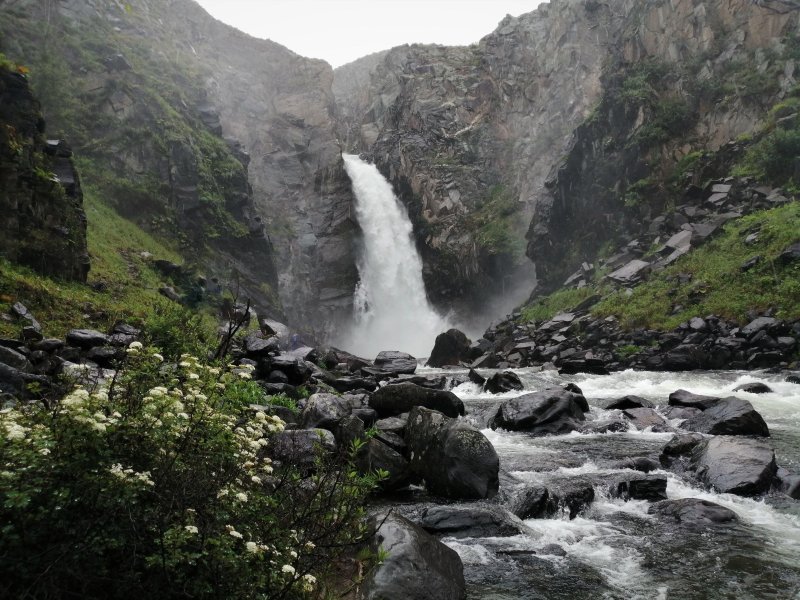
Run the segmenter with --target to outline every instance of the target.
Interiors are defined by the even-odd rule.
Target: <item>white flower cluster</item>
[[[151,478],[151,474],[149,471],[141,472],[137,472],[130,468],[125,468],[119,463],[112,466],[108,471],[118,479],[128,482],[140,483],[149,486],[154,486],[155,484]]]

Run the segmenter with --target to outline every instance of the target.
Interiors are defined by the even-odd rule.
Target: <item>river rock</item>
[[[523,385],[517,375],[510,371],[494,373],[486,382],[484,386],[485,391],[495,394],[503,393],[513,391],[518,391],[523,389]]]
[[[491,425],[513,431],[527,431],[537,434],[550,434],[565,433],[579,429],[585,419],[584,412],[578,398],[585,400],[583,396],[558,388],[553,388],[542,391],[526,394],[502,403]]]
[[[388,491],[406,487],[410,481],[410,466],[408,461],[396,450],[374,438],[366,441],[357,454],[355,463],[360,472],[364,474],[380,469],[388,472],[388,477],[380,482],[381,489]]]
[[[652,409],[656,406],[651,402],[643,398],[633,395],[628,395],[614,400],[606,406],[606,409],[615,409],[622,410],[640,408],[648,408]]]
[[[412,409],[409,415],[405,438],[413,472],[425,481],[427,489],[434,494],[450,498],[465,499],[478,499],[494,497],[499,486],[499,459],[493,446],[483,434],[462,420],[451,419],[438,412],[418,406]]]
[[[627,500],[631,499],[640,500],[657,501],[666,499],[667,480],[665,476],[657,475],[635,475],[631,476],[625,476],[623,480],[615,483],[610,490],[612,495]]]
[[[441,506],[434,506],[424,511],[419,522],[420,526],[429,532],[438,535],[457,538],[472,537],[504,537],[518,535],[525,531],[525,527],[515,515],[501,507],[486,505],[482,506],[471,504],[467,506],[445,505]]]
[[[300,416],[300,422],[305,429],[320,428],[335,431],[340,421],[351,414],[354,407],[348,398],[326,393],[316,393],[309,397]]]
[[[715,404],[698,415],[689,419],[682,424],[682,428],[691,431],[716,435],[750,435],[768,437],[770,432],[763,418],[753,407],[749,401],[734,397],[721,399]]]
[[[378,430],[393,433],[402,437],[404,436],[408,420],[408,412],[397,416],[380,419],[375,422],[375,426]]]
[[[471,342],[464,333],[457,329],[450,329],[447,332],[437,335],[434,346],[426,365],[433,367],[442,367],[448,365],[458,365],[469,358]]]
[[[773,391],[769,386],[764,383],[760,382],[754,382],[750,383],[746,383],[738,386],[733,390],[734,392],[741,391],[755,394],[772,393]]]
[[[705,440],[696,446],[692,453],[692,463],[697,479],[722,493],[729,493],[746,496],[754,495],[767,491],[772,485],[777,472],[774,452],[767,442],[759,439],[739,437],[718,436]]]
[[[455,417],[465,414],[464,404],[456,395],[448,391],[428,389],[411,383],[404,383],[393,385],[387,385],[374,392],[369,399],[369,404],[378,414],[382,418],[395,416],[408,412],[416,405],[438,411],[450,417]]]
[[[399,375],[386,381],[386,385],[395,385],[401,383],[412,383],[421,387],[432,389],[444,390],[447,386],[447,377],[442,375],[421,375],[417,374],[409,375]]]
[[[509,491],[503,488],[496,499],[512,513],[521,519],[538,518],[552,514],[556,511],[557,505],[556,500],[551,498],[549,490],[545,487],[523,485]]]
[[[287,462],[307,468],[314,466],[318,452],[335,452],[337,447],[334,436],[331,432],[324,429],[298,429],[296,430],[285,430],[275,435],[271,448],[273,457],[278,460]]]
[[[695,498],[683,498],[685,499],[665,500],[654,504],[648,509],[648,513],[674,519],[676,522],[691,525],[708,525],[734,522],[738,521],[737,514],[729,509],[712,502]]]
[[[471,367],[468,373],[468,378],[471,382],[481,386],[484,386],[486,382],[486,378],[485,378],[474,370]]]
[[[668,403],[672,406],[677,406],[695,408],[702,410],[706,410],[718,402],[721,398],[701,395],[692,393],[682,389],[680,389],[670,394]]]
[[[391,514],[383,520],[383,515],[378,515],[371,520],[374,527],[378,527],[372,542],[372,549],[375,554],[381,548],[387,556],[366,578],[358,596],[359,600],[465,600],[466,592],[462,561],[457,553],[418,526],[398,515]]]
[[[375,367],[384,372],[396,375],[403,374],[413,374],[416,370],[417,366],[417,362],[416,358],[407,353],[396,351],[382,351],[377,356],[374,362]]]
[[[623,416],[631,421],[631,422],[639,431],[649,427],[657,429],[666,427],[666,422],[662,416],[657,413],[653,408],[633,408],[622,411]]]

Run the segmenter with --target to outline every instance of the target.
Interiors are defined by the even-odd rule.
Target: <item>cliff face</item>
[[[72,153],[63,142],[45,139],[45,125],[39,103],[32,94],[26,77],[7,65],[0,65],[0,215],[0,255],[10,261],[28,266],[43,274],[69,280],[85,281],[89,270],[86,236],[86,224],[80,180],[72,162]]]
[[[349,312],[357,274],[350,240],[355,227],[349,212],[351,195],[336,139],[330,67],[325,62],[303,58],[270,41],[256,40],[216,21],[191,0],[137,0],[125,4],[106,0],[67,0],[54,6],[22,0],[2,10],[0,48],[31,65],[33,79],[50,119],[73,139],[87,159],[85,176],[119,212],[147,228],[182,241],[188,257],[272,314],[281,315],[281,299],[290,320],[319,330]]]
[[[334,86],[351,147],[370,154],[399,191],[411,214],[426,268],[426,282],[436,302],[481,301],[521,264],[519,248],[523,244],[544,287],[557,285],[582,262],[593,258],[609,238],[632,236],[645,221],[664,209],[664,202],[631,202],[627,191],[647,189],[643,180],[662,181],[670,176],[681,159],[696,149],[716,149],[742,133],[751,132],[764,116],[764,108],[794,84],[793,35],[797,28],[796,14],[779,3],[736,0],[634,2],[630,0],[559,0],[517,18],[507,17],[493,33],[471,47],[410,46],[394,49],[378,60],[363,60],[339,69],[343,79]]]

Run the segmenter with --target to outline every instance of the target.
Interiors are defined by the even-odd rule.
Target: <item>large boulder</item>
[[[409,354],[397,351],[383,351],[379,353],[374,362],[375,367],[384,372],[397,375],[402,374],[412,374],[416,371],[417,365],[417,359]]]
[[[335,431],[340,421],[352,413],[354,406],[348,397],[325,393],[316,393],[309,397],[300,416],[300,422],[304,428],[320,428]]]
[[[701,410],[705,410],[716,404],[721,399],[718,397],[714,397],[697,394],[681,389],[670,394],[668,402],[670,406],[675,406],[692,408],[696,408]]]
[[[449,391],[435,390],[419,386],[412,383],[403,383],[394,385],[387,385],[374,392],[369,399],[369,404],[378,414],[380,418],[396,416],[408,412],[414,407],[419,406],[438,411],[450,417],[455,417],[465,414],[464,404],[456,395]]]
[[[284,352],[270,359],[269,363],[272,370],[276,370],[284,373],[291,385],[301,385],[308,381],[313,372],[313,368],[302,359],[290,353]]]
[[[752,382],[739,385],[732,390],[735,392],[739,391],[756,394],[772,393],[774,391],[768,385],[762,382]]]
[[[396,450],[378,439],[373,438],[366,441],[357,454],[355,463],[359,471],[363,474],[378,470],[382,470],[388,473],[387,477],[380,482],[380,487],[384,490],[394,490],[407,486],[410,482],[410,475],[409,462]]]
[[[371,520],[378,528],[373,539],[373,553],[383,550],[387,557],[368,575],[360,591],[358,600],[465,600],[466,594],[463,565],[458,554],[421,528],[399,515],[391,514],[384,519],[382,514]]]
[[[66,340],[68,344],[79,347],[83,349],[89,349],[98,346],[109,344],[109,337],[102,333],[94,330],[84,329],[73,329],[67,333]]]
[[[308,468],[313,467],[319,453],[334,453],[337,447],[334,435],[329,431],[322,429],[299,429],[297,430],[286,430],[275,435],[271,448],[272,455],[275,459]]]
[[[720,492],[748,496],[768,491],[774,481],[777,471],[774,452],[766,441],[752,438],[718,436],[705,440],[696,446],[692,453],[692,465],[699,480]]]
[[[510,371],[496,372],[485,382],[484,389],[489,392],[495,394],[513,391],[519,391],[523,389],[523,384],[517,375]]]
[[[608,409],[615,409],[622,410],[640,408],[655,408],[653,403],[641,397],[633,395],[628,395],[611,401],[605,408]]]
[[[452,419],[438,412],[418,406],[412,409],[409,415],[405,436],[412,470],[419,478],[424,479],[428,490],[435,495],[459,499],[479,499],[492,497],[497,493],[499,485],[499,458],[493,446],[483,434],[462,420]]]
[[[442,367],[448,365],[458,365],[469,358],[471,342],[464,333],[457,329],[451,329],[446,332],[438,335],[435,341],[434,347],[426,364],[432,367]]]
[[[749,401],[733,397],[721,399],[698,415],[694,416],[683,423],[682,428],[691,431],[716,435],[750,435],[768,437],[770,432],[763,418],[753,407]]]
[[[585,418],[582,404],[586,402],[582,395],[559,388],[553,388],[542,391],[526,394],[502,403],[493,421],[491,426],[517,431],[527,431],[537,434],[556,434],[565,433],[579,429]]]
[[[738,521],[737,514],[729,509],[709,501],[693,498],[683,498],[685,499],[665,500],[653,504],[648,510],[649,514],[658,515],[670,518],[677,522],[695,526],[700,525],[709,525],[734,522]]]
[[[424,511],[419,522],[426,531],[439,535],[458,538],[471,537],[502,537],[518,535],[525,531],[524,526],[515,515],[502,507],[488,505],[478,506],[471,504],[467,506],[444,505],[430,507]]]

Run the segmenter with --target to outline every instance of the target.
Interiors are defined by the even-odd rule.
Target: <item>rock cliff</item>
[[[39,103],[32,94],[23,68],[18,70],[14,64],[0,64],[0,215],[0,257],[28,266],[43,274],[69,280],[85,281],[89,270],[89,258],[87,253],[86,224],[80,180],[72,160],[72,152],[64,142],[46,139],[44,122]]]
[[[484,302],[488,291],[495,293],[522,262],[519,247],[524,244],[544,287],[554,287],[585,260],[591,261],[609,240],[632,235],[650,218],[664,210],[665,199],[647,186],[673,176],[680,161],[696,149],[716,149],[741,134],[752,132],[772,102],[794,86],[797,13],[780,3],[736,0],[634,2],[630,0],[559,0],[516,18],[506,17],[493,32],[471,47],[407,46],[338,69],[342,79],[334,86],[343,114],[343,136],[351,147],[371,156],[399,191],[411,214],[426,267],[426,283],[438,304],[467,300]]]

